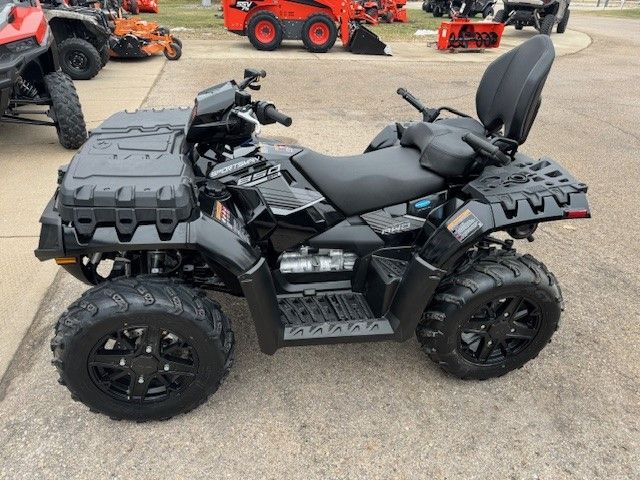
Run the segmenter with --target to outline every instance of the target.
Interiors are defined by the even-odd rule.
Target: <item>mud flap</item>
[[[390,47],[380,40],[378,36],[370,30],[359,24],[352,32],[348,47],[349,51],[355,54],[376,55],[392,55]]]

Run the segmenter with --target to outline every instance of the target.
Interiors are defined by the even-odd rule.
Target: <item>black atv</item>
[[[105,15],[102,11],[91,8],[76,6],[70,6],[59,0],[48,0],[42,3],[44,11],[58,46],[62,70],[75,80],[87,80],[93,78],[109,60],[109,39],[112,34]]]
[[[556,32],[560,34],[564,33],[567,27],[570,15],[570,0],[504,0],[504,9],[499,10],[493,18],[493,21],[503,23],[506,25],[514,25],[516,30],[521,30],[526,26],[532,26],[542,34],[551,35],[553,29],[557,24]]]
[[[422,9],[427,13],[432,13],[434,17],[452,16],[452,14],[457,13],[464,9],[465,5],[465,2],[461,0],[423,0]],[[478,14],[485,18],[494,14],[494,6],[497,0],[474,0],[467,8],[468,16],[472,17]]]
[[[85,123],[78,96],[73,83],[69,76],[60,70],[56,45],[41,8],[36,0],[30,0],[16,3],[10,0],[0,0],[0,122],[51,126],[55,127],[61,144],[66,148],[75,149],[81,146],[87,137]],[[45,115],[51,118],[44,120]]]
[[[271,354],[286,346],[390,340],[404,341],[416,335],[428,356],[447,372],[464,379],[484,379],[500,376],[535,358],[557,329],[564,302],[555,276],[539,261],[514,249],[514,240],[532,239],[540,222],[590,217],[585,186],[551,158],[533,159],[517,151],[527,137],[539,107],[541,91],[555,57],[549,37],[537,36],[498,58],[487,68],[477,93],[477,120],[449,108],[428,109],[402,88],[399,93],[423,114],[423,121],[394,124],[384,129],[361,155],[335,157],[257,137],[261,125],[279,123],[288,127],[293,120],[266,101],[255,101],[247,89],[257,90],[264,71],[246,70],[242,82],[228,81],[198,93],[193,109],[150,110],[115,114],[92,132],[85,146],[60,173],[60,185],[41,218],[42,230],[36,256],[41,260],[54,259],[75,277],[93,286],[60,317],[51,346],[61,383],[90,408],[116,418],[142,420],[163,419],[195,408],[217,389],[233,364],[234,337],[229,320],[204,289],[246,297],[262,352]],[[441,112],[452,112],[456,117],[441,119]],[[493,235],[505,231],[512,239]]]

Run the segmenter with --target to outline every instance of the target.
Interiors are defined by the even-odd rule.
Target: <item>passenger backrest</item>
[[[554,47],[548,35],[537,35],[517,47],[502,55],[488,66],[481,80],[476,96],[476,107],[478,117],[488,131],[496,131],[503,127],[503,135],[521,144],[524,143],[538,111],[541,100],[541,92],[554,60],[555,54]]]

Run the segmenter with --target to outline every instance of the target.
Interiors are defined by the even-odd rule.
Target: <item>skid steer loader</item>
[[[338,37],[349,51],[356,54],[383,55],[392,55],[389,47],[375,34],[362,25],[357,21],[354,3],[341,0],[317,0],[305,2],[286,0],[222,0],[225,28],[231,32],[248,37],[251,43],[256,49],[269,51],[278,49],[283,40],[301,40],[308,51],[316,53],[324,53],[331,49]]]

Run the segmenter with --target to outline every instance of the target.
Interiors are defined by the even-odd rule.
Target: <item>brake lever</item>
[[[259,120],[253,115],[253,111],[251,110],[246,111],[242,110],[233,110],[233,113],[238,117],[246,121],[255,125],[255,134],[259,134],[261,130],[261,124]]]

